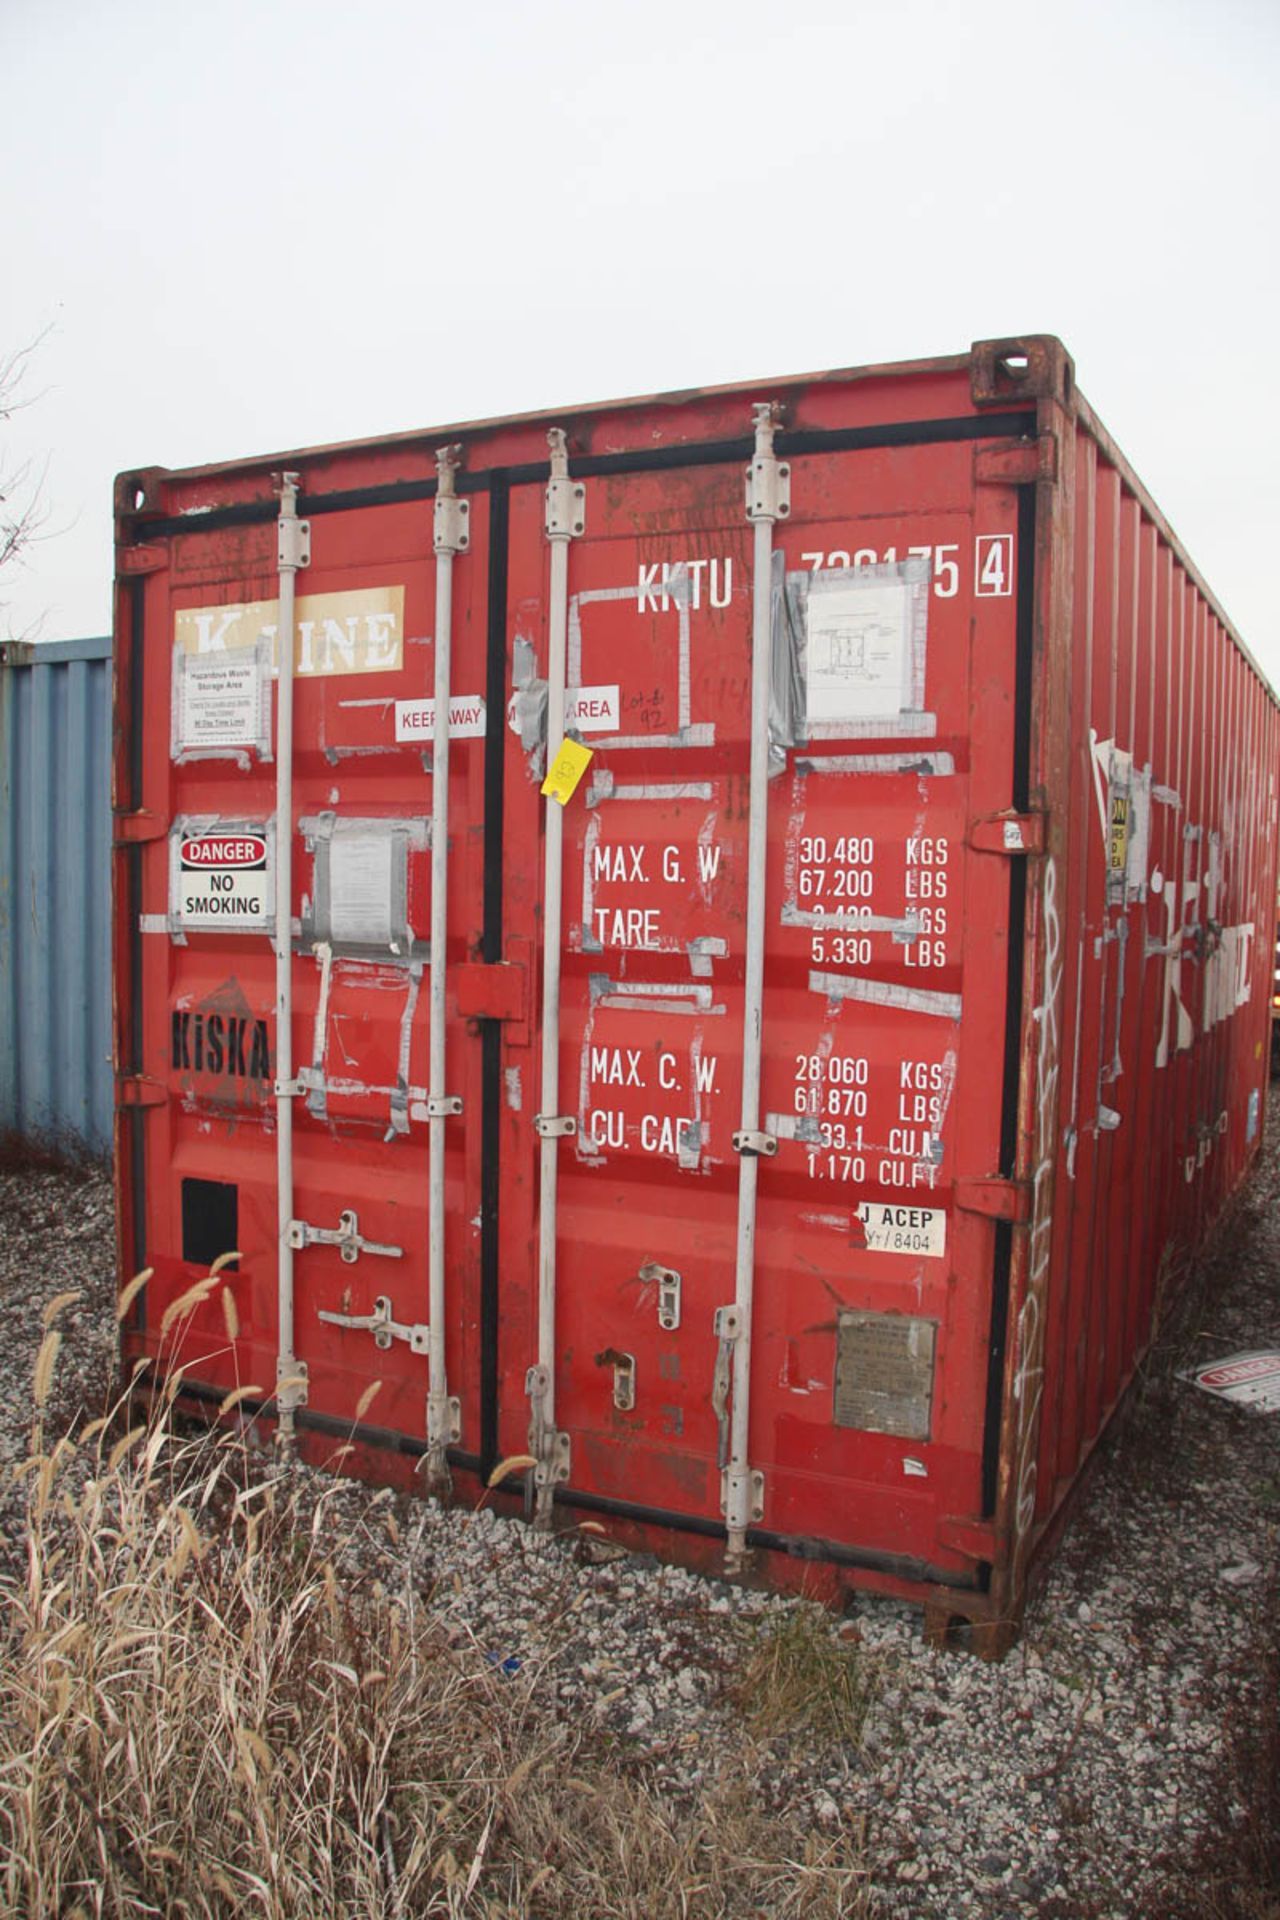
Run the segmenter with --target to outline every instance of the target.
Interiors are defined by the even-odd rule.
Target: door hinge
[[[732,1135],[732,1146],[737,1154],[754,1157],[770,1157],[777,1154],[779,1141],[770,1134],[760,1129],[738,1129]]]
[[[163,1105],[168,1097],[167,1087],[162,1083],[142,1075],[120,1077],[117,1081],[116,1106],[120,1109],[146,1108]]]
[[[728,1468],[722,1469],[720,1506],[729,1527],[759,1525],[764,1519],[765,1479],[762,1469]]]
[[[148,843],[163,838],[167,831],[166,823],[158,816],[146,809],[132,812],[118,812],[113,815],[113,846],[118,849],[131,845]]]
[[[941,1516],[938,1522],[938,1536],[940,1543],[974,1561],[996,1564],[1002,1561],[1007,1544],[1007,1536],[993,1521],[963,1516]]]
[[[547,435],[550,451],[550,476],[545,491],[545,533],[549,540],[568,540],[582,536],[585,531],[585,487],[570,476],[568,469],[568,454],[566,434],[563,429],[551,428]]]
[[[974,484],[1016,486],[1034,484],[1041,480],[1056,481],[1058,474],[1058,440],[1055,434],[1046,431],[1036,437],[992,442],[974,448]]]
[[[277,557],[279,569],[297,571],[311,566],[311,528],[309,520],[284,515],[278,522]]]
[[[119,577],[134,577],[159,571],[167,566],[169,558],[166,544],[154,545],[142,545],[118,548],[116,558],[116,570]]]
[[[1011,811],[981,818],[970,823],[967,837],[970,848],[976,851],[996,853],[1010,856],[1045,853],[1047,843],[1047,814],[1038,810],[1018,813]]]
[[[993,1219],[1020,1224],[1029,1221],[1031,1214],[1031,1187],[1029,1182],[993,1175],[985,1177],[957,1178],[953,1188],[954,1204],[961,1210]]]
[[[508,1022],[524,1022],[527,1018],[528,973],[524,966],[510,962],[474,962],[461,962],[450,970],[450,983],[454,991],[458,1016],[464,1019],[491,1019]]]

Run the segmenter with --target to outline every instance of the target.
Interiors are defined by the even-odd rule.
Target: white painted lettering
[[[675,605],[687,604],[692,611],[703,607],[703,583],[705,578],[708,590],[707,599],[711,608],[724,608],[730,606],[733,589],[733,562],[731,557],[703,558],[667,561],[638,566],[637,589],[637,612],[668,612]]]
[[[397,617],[393,611],[383,611],[365,614],[366,640],[365,665],[370,668],[393,667],[396,663],[396,639]]]
[[[604,1147],[621,1148],[625,1141],[625,1123],[622,1112],[596,1109],[589,1114],[586,1129],[589,1142],[593,1147]]]
[[[659,916],[656,910],[596,908],[594,914],[596,936],[602,945],[642,949],[658,947],[659,943]]]
[[[197,611],[194,616],[197,634],[197,651],[202,654],[213,651],[226,651],[226,633],[236,624],[241,610],[235,606],[224,609],[215,608]]]
[[[655,584],[659,570],[658,564],[648,567],[640,565],[637,589],[638,612],[652,611],[656,613],[659,609]]]
[[[688,1118],[647,1114],[642,1116],[640,1126],[641,1146],[644,1151],[674,1155],[678,1154],[679,1136],[690,1128],[691,1122]]]
[[[647,877],[643,866],[644,846],[616,844],[595,847],[593,851],[593,876],[597,881],[646,883]]]
[[[622,1049],[592,1046],[590,1060],[590,1079],[592,1084],[602,1083],[608,1085],[641,1087],[645,1084],[640,1073],[640,1050],[625,1049],[625,1062]]]

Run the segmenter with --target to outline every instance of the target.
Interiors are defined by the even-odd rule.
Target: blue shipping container
[[[113,1094],[111,1048],[110,937],[110,846],[111,641],[107,637],[48,644],[10,643],[0,646],[0,1129],[107,1153],[111,1147]]]

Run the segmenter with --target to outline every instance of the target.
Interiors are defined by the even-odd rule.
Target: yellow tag
[[[1113,794],[1110,803],[1109,866],[1113,873],[1125,872],[1129,837],[1129,798],[1127,794]]]
[[[542,794],[554,799],[563,807],[570,799],[593,756],[593,750],[571,738],[565,737],[541,787]]]

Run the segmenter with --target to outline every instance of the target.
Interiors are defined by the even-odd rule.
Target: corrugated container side
[[[97,1155],[111,1151],[113,1107],[110,999],[110,637],[63,643],[9,644],[0,649],[0,941],[6,959],[0,979],[0,1125],[32,1138],[79,1144]]]
[[[1045,769],[1051,853],[1041,883],[1044,953],[1028,959],[1038,984],[1024,1101],[1034,1140],[1025,1147],[1021,1172],[1033,1183],[1032,1217],[1008,1405],[1021,1411],[1010,1456],[1016,1473],[1005,1511],[1014,1547],[1006,1586],[1012,1608],[1021,1589],[1018,1563],[1046,1533],[1152,1340],[1161,1312],[1242,1178],[1260,1138],[1267,1094],[1266,1026],[1276,875],[1276,804],[1280,733],[1274,696],[1189,567],[1162,518],[1083,402],[1074,421],[1053,421],[1064,478],[1057,502],[1056,582],[1041,574],[1044,604],[1057,592],[1060,692],[1071,712],[1059,736],[1068,761]]]

